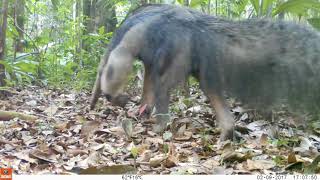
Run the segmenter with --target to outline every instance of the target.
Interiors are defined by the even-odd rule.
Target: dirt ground
[[[168,131],[161,135],[156,134],[151,130],[155,119],[138,116],[140,95],[131,96],[131,102],[124,108],[113,106],[101,97],[94,111],[89,111],[90,93],[45,89],[34,86],[19,90],[12,90],[11,95],[0,101],[0,167],[13,167],[15,174],[122,174],[126,173],[149,174],[266,174],[281,173],[285,174],[310,173],[319,173],[320,127],[319,123],[300,122],[289,116],[284,112],[277,112],[275,120],[264,119],[253,110],[246,111],[230,98],[229,101],[236,118],[236,134],[234,141],[218,142],[220,133],[216,125],[214,110],[208,105],[207,100],[197,88],[191,87],[191,96],[187,97],[177,92],[173,93],[170,109],[170,116],[173,122],[168,126]],[[10,116],[3,116],[9,112]]]

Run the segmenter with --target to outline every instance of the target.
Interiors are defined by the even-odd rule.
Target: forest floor
[[[172,123],[170,127],[172,131],[168,130],[162,136],[152,132],[153,118],[148,119],[137,115],[139,108],[139,95],[133,95],[129,104],[124,108],[112,106],[101,97],[94,111],[89,111],[90,93],[53,90],[33,86],[20,90],[13,90],[12,94],[0,102],[0,167],[13,167],[15,174],[122,174],[127,173],[150,174],[264,174],[280,173],[284,174],[307,173],[319,173],[320,127],[306,128],[305,122],[298,122],[284,112],[277,112],[276,115],[278,120],[272,123],[262,118],[253,111],[246,112],[234,102],[229,101],[236,118],[236,137],[234,141],[218,142],[220,132],[216,125],[215,114],[208,104],[206,99],[197,88],[191,88],[191,97],[185,97],[178,93],[173,96],[170,108]],[[9,113],[7,111],[23,113],[1,117],[1,113]]]

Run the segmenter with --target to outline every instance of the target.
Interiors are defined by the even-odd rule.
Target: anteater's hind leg
[[[233,139],[234,127],[235,122],[234,119],[233,115],[230,110],[223,95],[222,86],[223,88],[221,81],[218,70],[217,70],[213,68],[210,69],[209,67],[214,67],[209,63],[208,67],[204,68],[206,70],[203,72],[203,76],[200,79],[200,85],[206,96],[209,98],[211,106],[215,109],[217,118],[218,124],[221,129],[221,135],[220,139],[222,140]]]
[[[212,105],[216,112],[218,124],[222,131],[221,134],[220,139],[222,140],[226,140],[230,139],[231,140],[233,139],[234,127],[234,118],[222,95],[218,95],[211,92],[207,93],[206,93],[210,100],[210,104]]]

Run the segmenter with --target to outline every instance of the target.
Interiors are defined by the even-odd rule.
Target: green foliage
[[[194,8],[205,4],[206,2],[206,0],[192,0],[190,4],[190,7]]]
[[[314,174],[319,173],[320,169],[319,165],[320,161],[320,155],[318,155],[313,161],[310,165],[306,166],[305,165],[304,172],[306,174]]]
[[[35,61],[31,58],[31,54],[22,54],[21,56],[16,59],[16,61],[0,61],[0,64],[4,64],[6,71],[7,82],[10,84],[14,85],[17,83],[21,84],[34,82],[33,81],[37,73],[37,68],[39,64],[39,63]]]
[[[255,13],[257,17],[267,17],[271,16],[271,13],[274,5],[276,1],[277,0],[261,0],[263,1],[255,0],[250,0],[250,3],[254,9]]]
[[[139,151],[137,147],[133,147],[131,150],[131,152],[132,156],[136,159],[139,153]]]
[[[34,0],[30,1],[26,1],[26,8],[29,12],[25,14],[28,24],[24,30],[25,38],[24,49],[25,53],[18,53],[13,51],[14,39],[19,36],[18,30],[12,17],[8,18],[7,41],[7,55],[5,60],[1,63],[5,65],[6,71],[7,82],[12,85],[22,85],[36,82],[51,86],[65,88],[73,88],[78,90],[85,89],[91,89],[96,74],[96,70],[101,57],[112,34],[104,32],[104,27],[99,27],[95,33],[84,34],[83,16],[74,17],[73,5],[77,1],[71,0],[67,0],[62,2],[58,0]],[[90,45],[85,51],[82,47],[83,40]]]
[[[48,84],[59,87],[70,87],[74,88],[78,90],[85,89],[90,89],[96,75],[96,71],[100,57],[103,53],[105,48],[104,46],[107,42],[107,37],[111,35],[104,34],[104,30],[100,30],[99,34],[94,34],[84,35],[82,38],[86,40],[90,44],[89,48],[90,52],[89,51],[81,50],[75,53],[74,44],[74,39],[71,38],[64,42],[53,47],[49,51],[45,56],[47,62],[43,64],[43,69],[46,75]]]
[[[272,4],[276,1],[274,0],[263,0],[265,1],[261,1],[263,2],[261,6],[261,10],[263,14],[267,14],[269,12],[267,12],[270,7],[271,5],[272,7]]]
[[[170,141],[172,139],[173,135],[171,132],[167,131],[163,133],[163,140],[166,141]]]
[[[247,6],[248,6],[249,0],[238,0],[236,1],[235,1],[234,5],[235,3],[235,5],[233,9],[233,16],[235,17],[239,17],[244,13]]]
[[[316,29],[320,31],[320,18],[309,18],[311,19],[307,19],[308,23],[310,24]]]
[[[51,0],[51,2],[53,6],[54,10],[58,10],[58,7],[60,4],[59,0]]]
[[[85,19],[90,18],[83,15],[81,5],[76,4],[83,1],[73,0],[31,0],[25,2],[25,25],[23,34],[24,38],[23,44],[25,48],[23,52],[15,52],[14,48],[15,42],[19,37],[19,29],[14,25],[16,24],[14,14],[9,12],[6,45],[6,55],[5,60],[0,62],[5,66],[7,81],[9,86],[23,85],[37,83],[60,88],[72,88],[78,90],[91,89],[95,78],[98,64],[113,33],[105,33],[105,28],[101,25],[92,31],[88,32],[85,26]],[[320,29],[320,23],[319,16],[320,4],[319,0],[289,0],[285,1],[275,0],[221,0],[217,1],[207,0],[192,0],[189,7],[198,9],[211,14],[215,12],[220,16],[224,16],[235,19],[250,18],[252,14],[258,17],[263,17],[273,15],[273,17],[281,13],[293,15],[300,20],[302,18],[318,30]],[[106,8],[116,8],[117,12],[117,19],[119,23],[127,15],[128,11],[142,2],[138,1],[115,0],[99,2],[96,6]],[[134,74],[143,67],[141,63],[134,63]],[[189,84],[198,86],[198,82],[192,79]],[[177,0],[176,3],[183,5],[184,0]],[[97,12],[95,19],[100,18]],[[132,76],[132,80],[136,76]]]
[[[183,3],[184,5],[184,1],[182,0],[177,0],[177,3],[182,5]]]
[[[259,15],[259,8],[260,10],[259,6],[260,8],[259,1],[260,0],[250,0],[251,3],[257,15],[258,13]]]
[[[278,155],[280,156],[275,156],[273,159],[273,161],[277,164],[275,165],[282,166],[283,166],[287,164],[287,159],[283,156],[282,156]]]
[[[283,147],[285,148],[298,146],[300,141],[299,140],[299,139],[295,137],[290,137],[292,138],[280,138],[273,141],[272,143],[276,144],[279,148]]]
[[[163,151],[165,154],[169,153],[169,145],[166,143],[164,143],[163,146]]]
[[[320,2],[317,0],[289,0],[279,5],[275,10],[273,14],[274,15],[276,15],[283,12],[288,12],[297,15],[301,16],[305,16],[307,15],[307,11],[311,9],[313,10],[320,11]]]

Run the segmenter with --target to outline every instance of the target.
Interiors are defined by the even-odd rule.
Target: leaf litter
[[[20,116],[4,121],[0,121],[0,167],[13,167],[16,174],[122,174],[127,173],[150,174],[246,174],[269,173],[320,173],[319,161],[320,139],[316,125],[311,133],[295,127],[291,117],[283,117],[276,123],[270,123],[270,120],[261,118],[254,113],[244,111],[239,105],[231,105],[236,118],[236,134],[241,138],[236,141],[230,142],[218,142],[220,131],[215,122],[215,112],[211,108],[203,94],[197,89],[192,87],[190,97],[185,97],[178,93],[174,93],[173,99],[177,100],[170,107],[170,115],[173,120],[164,134],[157,134],[152,131],[153,121],[140,115],[145,111],[145,106],[139,108],[139,96],[132,96],[133,101],[123,108],[112,105],[100,97],[96,110],[90,112],[89,107],[90,94],[83,92],[74,92],[63,90],[53,90],[31,86],[19,91],[6,99],[0,101],[0,111],[11,111],[38,117],[34,120],[24,119]]]

